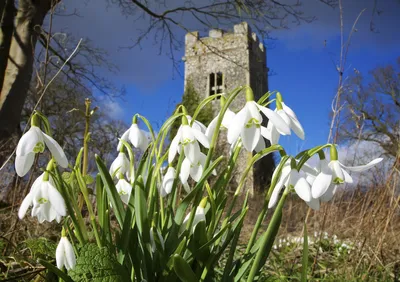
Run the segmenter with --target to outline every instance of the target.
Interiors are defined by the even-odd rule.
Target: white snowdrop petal
[[[137,124],[132,124],[130,130],[129,135],[129,139],[134,147],[139,148],[139,144],[140,146],[142,136],[139,128]]]
[[[314,210],[318,211],[320,208],[320,201],[319,199],[311,198],[311,200],[305,203],[308,205],[308,206]]]
[[[21,220],[24,217],[28,209],[31,205],[32,203],[33,193],[30,192],[24,199],[21,204],[18,212],[18,216]]]
[[[302,177],[298,179],[298,180],[294,187],[295,190],[298,196],[303,200],[307,202],[311,201],[312,198],[311,194],[311,190],[310,186],[306,180],[306,179]]]
[[[174,159],[177,152],[180,140],[180,132],[179,130],[176,136],[175,136],[170,145],[170,146],[168,154],[168,162],[171,163],[172,163],[173,159]]]
[[[41,131],[38,127],[34,126],[32,126],[21,138],[18,143],[16,150],[16,155],[26,155],[29,153],[33,152],[33,150],[37,143],[42,142],[43,142],[42,132]]]
[[[289,117],[297,120],[297,117],[293,110],[289,107],[283,102],[281,102],[283,110],[284,110]]]
[[[65,249],[64,244],[62,238],[61,239],[56,249],[56,263],[58,268],[61,269],[62,269],[65,264],[66,257],[65,256]]]
[[[160,192],[161,196],[164,197],[169,194],[171,193],[173,184],[175,177],[175,170],[173,167],[169,167],[166,174],[165,174],[162,185],[162,188]]]
[[[217,115],[210,123],[206,130],[205,134],[209,141],[211,142],[213,134],[214,134],[216,128],[218,117]]]
[[[248,152],[252,152],[257,145],[258,142],[260,138],[260,127],[257,127],[253,125],[249,127],[245,126],[242,130],[241,135],[243,145]]]
[[[339,161],[335,160],[334,160],[329,163],[330,170],[331,169],[333,172],[333,181],[338,181],[341,183],[343,183],[345,178],[343,172],[343,171],[340,165]]]
[[[23,156],[21,155],[16,155],[15,162],[15,169],[18,175],[18,176],[22,177],[26,175],[32,166],[34,161],[35,155],[35,153],[31,152],[33,153],[28,153],[28,154]]]
[[[384,159],[382,158],[377,158],[373,160],[372,161],[365,165],[350,167],[344,165],[340,163],[340,166],[351,171],[358,172],[364,171],[369,169],[379,163]]]
[[[231,125],[228,129],[227,139],[230,144],[236,142],[243,128],[248,120],[249,115],[247,109],[248,108],[244,108],[237,113],[232,121]]]
[[[273,124],[281,134],[286,135],[290,135],[290,129],[288,125],[282,118],[279,114],[265,107],[259,105],[259,108],[269,120],[269,122],[272,122]]]
[[[344,176],[344,181],[347,183],[351,183],[349,184],[353,183],[353,180],[351,176],[348,172],[343,169],[342,171]]]
[[[140,144],[139,142],[138,148],[142,150],[142,151],[146,151],[147,147],[148,148],[150,141],[147,135],[147,132],[146,132],[142,130],[140,130]]]
[[[194,129],[192,129],[192,132],[194,136],[205,148],[209,148],[210,145],[209,140],[205,134],[198,130]]]
[[[59,144],[51,137],[47,135],[44,132],[43,134],[42,132],[44,141],[49,149],[52,155],[55,159],[58,165],[59,165],[64,168],[67,168],[68,166],[68,161],[66,156],[63,150]]]
[[[321,173],[316,177],[312,185],[311,191],[312,193],[312,197],[314,198],[318,198],[322,196],[327,190],[332,181],[332,173],[329,169],[325,167]]]
[[[199,144],[197,143],[199,142],[192,142],[185,145],[184,146],[184,153],[185,155],[193,165],[195,163],[198,161],[200,153],[201,153]]]
[[[179,176],[182,183],[187,183],[188,178],[189,178],[191,167],[191,163],[189,159],[187,158],[185,158],[182,163],[180,172]]]
[[[303,140],[305,139],[305,135],[304,130],[299,121],[296,119],[291,118],[290,121],[290,126],[291,128],[299,138]]]
[[[227,111],[226,111],[222,121],[222,126],[223,126],[228,129],[231,123],[235,116],[235,113],[228,108]]]
[[[203,167],[202,165],[198,163],[197,165],[192,165],[191,169],[190,170],[190,175],[194,181],[198,182],[200,179],[202,175],[203,171]]]
[[[327,191],[326,191],[320,198],[321,201],[326,202],[330,201],[333,197],[336,192],[338,185],[332,184],[328,187]]]
[[[290,166],[284,166],[282,169],[281,175],[277,183],[276,184],[272,193],[271,196],[268,206],[268,208],[271,208],[275,206],[278,200],[279,195],[281,190],[283,186],[287,181],[290,173]]]
[[[120,139],[127,142],[129,141],[129,138],[130,128],[124,132]],[[117,151],[120,151],[123,145],[121,141],[119,141],[117,147]]]
[[[248,111],[248,112],[250,115],[250,117],[255,119],[260,123],[263,121],[262,116],[259,111],[261,111],[260,110],[257,103],[253,101],[250,101],[246,103],[245,107],[247,107]]]
[[[43,185],[47,185],[48,198],[51,204],[51,205],[59,215],[64,216],[66,215],[66,209],[65,202],[62,196],[59,191],[55,188],[47,181],[43,183],[45,184]]]

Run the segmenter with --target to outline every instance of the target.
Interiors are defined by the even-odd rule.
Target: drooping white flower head
[[[222,128],[229,129],[229,127],[231,123],[235,116],[235,113],[228,108],[225,113],[221,123],[222,127]],[[211,142],[212,137],[215,131],[217,123],[219,117],[219,113],[210,123],[206,130],[205,134],[210,141]]]
[[[282,100],[280,93],[277,93],[277,102],[276,100],[277,108],[275,111],[281,118],[285,123],[300,139],[304,140],[305,136],[303,128],[298,120],[296,115],[292,109],[285,104]],[[270,140],[272,145],[277,144],[281,135],[280,128],[277,127],[275,123],[271,123],[269,122],[267,126],[266,134],[268,139]]]
[[[117,157],[113,162],[110,167],[110,170],[109,170],[111,177],[114,173],[115,175],[115,177],[119,178],[118,175],[121,174],[125,174],[128,179],[130,179],[130,162],[125,153],[120,151]],[[119,172],[115,174],[116,171],[118,171]]]
[[[202,221],[206,221],[205,212],[205,208],[200,206],[199,205],[196,209],[195,214],[193,221],[192,228],[192,232],[194,232],[195,228],[198,223]],[[182,226],[185,227],[188,222],[190,217],[190,213],[188,214],[187,214],[183,222]]]
[[[129,202],[130,195],[132,190],[132,185],[124,179],[122,178],[120,179],[119,179],[116,185],[116,187],[117,191],[120,196],[121,200],[126,204],[130,203]]]
[[[174,180],[176,176],[176,169],[170,166],[167,171],[163,178],[162,186],[161,184],[159,187],[159,192],[161,196],[161,197],[165,197],[167,195],[171,193]]]
[[[60,145],[51,137],[41,131],[39,127],[32,125],[30,129],[23,135],[19,141],[16,149],[16,153],[15,168],[18,175],[22,177],[29,171],[33,164],[34,160],[35,154],[43,152],[46,146],[48,147],[52,155],[56,161],[61,167],[66,168],[68,165],[68,161],[64,152]]]
[[[358,166],[352,167],[348,167],[339,162],[337,156],[337,151],[335,146],[331,146],[331,160],[328,164],[326,161],[321,164],[321,171],[316,177],[312,184],[312,198],[319,198],[328,192],[328,196],[333,195],[336,190],[335,185],[346,183],[351,183],[353,182],[352,178],[346,169],[355,172],[359,172],[367,170],[371,168],[383,160],[382,158],[378,158],[373,160],[365,165]],[[324,197],[324,200],[329,199],[329,197]]]
[[[204,170],[204,166],[206,161],[206,155],[200,152],[199,158],[197,162],[192,164],[188,158],[186,158],[183,160],[180,172],[180,179],[183,184],[186,184],[190,175],[195,182],[197,182],[200,180]],[[215,170],[211,173],[213,173],[213,175],[217,175]]]
[[[37,220],[41,223],[45,221],[52,222],[54,219],[58,222],[60,222],[62,217],[66,215],[66,207],[65,202],[58,190],[54,187],[54,183],[49,175],[49,181],[44,180],[45,172],[37,178],[34,182],[30,191],[21,204],[18,215],[21,220],[25,215],[29,207],[33,205],[31,216],[39,218]]]
[[[289,187],[293,188],[299,197],[303,200],[307,202],[311,201],[311,188],[309,184],[304,177],[300,175],[299,171],[294,167],[292,169],[292,160],[288,159],[282,168],[281,173],[272,193],[268,204],[268,208],[271,208],[275,206],[278,200],[279,194],[283,187]],[[275,170],[272,177],[274,178],[278,172],[279,165]],[[294,159],[293,164],[294,166]]]
[[[279,133],[285,135],[290,134],[290,130],[288,126],[277,113],[269,109],[258,104],[252,100],[248,100],[245,105],[235,116],[232,120],[228,129],[228,133],[227,138],[229,143],[231,144],[235,143],[240,136],[243,144],[243,145],[247,151],[251,152],[254,150],[259,151],[265,148],[265,142],[262,137],[269,139],[272,143],[270,132],[268,132],[267,128],[262,126],[263,119],[260,110],[264,113],[269,120],[269,124],[274,124]]]
[[[169,148],[168,161],[170,163],[172,162],[178,152],[181,153],[181,147],[183,150],[185,157],[189,159],[191,163],[196,163],[200,156],[200,150],[199,141],[206,149],[210,146],[208,138],[199,130],[192,126],[192,127],[186,124],[181,126],[178,130],[177,134],[173,139]]]
[[[133,119],[133,122],[130,128],[126,131],[123,134],[120,139],[126,141],[130,141],[131,144],[136,148],[138,148],[144,151],[146,150],[149,144],[149,142],[148,133],[138,127],[136,115]],[[122,147],[122,143],[120,140],[117,147],[118,152],[119,151],[120,151]]]
[[[72,246],[67,237],[63,236],[62,236],[56,250],[56,263],[58,268],[61,269],[64,267],[68,270],[72,269],[75,267],[76,263],[76,257]]]

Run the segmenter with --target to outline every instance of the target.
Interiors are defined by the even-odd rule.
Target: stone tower
[[[185,40],[185,55],[183,59],[185,63],[185,91],[190,84],[199,96],[200,94],[202,100],[212,94],[228,93],[235,88],[242,85],[249,85],[253,90],[256,101],[268,91],[268,83],[267,76],[268,70],[266,66],[266,52],[263,43],[260,42],[256,34],[251,32],[249,25],[245,22],[235,25],[233,32],[224,32],[223,30],[215,29],[209,31],[209,37],[199,37],[199,32],[191,32],[186,35]],[[273,157],[270,155],[257,162],[248,176],[246,186],[251,192],[263,190],[268,188],[274,165]],[[242,150],[234,177],[232,188],[235,188],[252,155],[244,150]],[[245,97],[245,93],[238,95],[235,101],[231,104],[230,109],[236,112],[242,108],[246,102]],[[226,141],[226,132],[220,133],[219,151],[229,152],[229,145]],[[213,101],[213,111],[217,114],[220,108],[220,101]]]

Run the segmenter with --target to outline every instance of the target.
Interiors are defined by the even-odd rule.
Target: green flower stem
[[[37,113],[34,113],[31,119],[31,126],[41,127],[40,126],[40,118]]]
[[[331,161],[336,160],[337,162],[338,158],[338,153],[335,145],[332,145],[330,148],[330,159]]]
[[[236,97],[240,94],[243,87],[238,87],[234,89],[221,110],[217,121],[216,126],[209,149],[204,167],[204,170],[208,168],[210,164],[212,156],[213,156],[214,150],[216,146],[219,133],[223,118],[226,112],[230,105]]]
[[[262,258],[268,257],[270,250],[267,249],[267,246],[272,244],[275,238],[281,223],[282,211],[286,198],[289,193],[289,189],[286,187],[276,208],[266,231],[263,235],[262,241],[252,265],[249,275],[246,282],[253,282],[255,277],[258,273],[261,267],[262,267],[261,262]]]
[[[168,155],[168,152],[166,152],[161,159],[159,159],[155,167],[155,170],[153,170],[153,175],[151,176],[150,189],[148,197],[149,208],[148,212],[149,216],[149,222],[153,221],[152,220],[152,217],[154,213],[154,209],[156,196],[156,181],[159,176],[160,178],[160,171],[161,167]],[[151,175],[147,176],[150,177],[150,176]]]
[[[258,216],[256,223],[254,227],[245,252],[244,255],[245,255],[249,254],[257,237],[261,224],[263,221],[268,210],[268,202],[264,203],[263,207],[259,215]]]
[[[76,197],[72,197],[65,185],[60,172],[59,172],[58,168],[55,168],[56,175],[59,183],[59,188],[62,195],[65,200],[66,207],[70,218],[74,226],[76,232],[76,236],[78,240],[81,244],[88,241],[87,231],[81,214],[76,203],[75,198]]]
[[[93,230],[96,240],[98,246],[102,248],[102,243],[100,239],[100,237],[98,233],[95,214],[93,210],[92,204],[89,198],[89,195],[87,187],[82,174],[78,171],[76,171],[77,181],[87,206],[89,214],[89,216],[92,226]]]
[[[206,181],[207,182],[205,184],[207,192],[209,201],[210,199],[211,213],[211,219],[208,230],[208,235],[210,239],[214,231],[212,227],[214,226],[216,219],[217,208],[212,191],[210,186],[208,182]]]
[[[90,119],[91,115],[90,112],[91,100],[87,98],[85,101],[85,108],[86,106],[85,113],[85,123],[84,140],[84,144],[83,158],[82,175],[85,176],[87,172],[88,168],[88,150],[89,150],[88,146],[88,142],[90,138],[89,127],[90,129]]]
[[[164,200],[162,196],[160,195],[159,194],[160,208],[160,214],[161,222],[161,226],[164,226],[166,222],[166,220],[164,210]]]

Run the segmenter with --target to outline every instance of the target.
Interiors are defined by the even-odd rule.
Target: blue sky
[[[339,59],[340,45],[339,10],[330,8],[318,1],[309,0],[303,7],[305,14],[318,17],[313,23],[290,27],[290,29],[273,31],[271,35],[277,39],[266,41],[268,66],[276,74],[269,77],[270,90],[280,90],[286,102],[296,113],[306,132],[306,140],[302,141],[294,135],[283,138],[282,143],[292,155],[301,150],[326,142],[329,130],[331,103],[337,87],[338,75],[335,69]],[[70,32],[76,37],[90,38],[94,45],[109,52],[109,59],[119,67],[119,73],[113,74],[100,70],[104,76],[108,76],[116,85],[125,86],[127,93],[123,101],[117,100],[104,105],[115,118],[123,119],[129,123],[133,114],[139,113],[145,116],[158,128],[171,113],[176,104],[180,102],[183,92],[183,78],[173,71],[171,60],[164,54],[158,55],[159,45],[149,38],[144,41],[141,48],[125,49],[120,46],[130,46],[140,30],[146,27],[146,21],[133,21],[132,17],[122,16],[119,7],[108,6],[102,1],[89,1],[71,0],[66,6],[67,11],[76,8],[81,17],[70,18],[60,17],[56,19],[56,29]],[[353,37],[344,74],[345,79],[356,69],[366,74],[369,70],[392,62],[399,56],[400,38],[398,28],[400,24],[400,3],[395,0],[378,1],[378,9],[384,12],[379,16],[375,15],[373,19],[377,32],[370,32],[370,24],[374,0],[349,0],[344,2],[344,20],[345,38],[347,37],[355,20],[361,11],[365,8],[356,27],[357,31]],[[181,58],[185,50],[181,49],[176,52],[176,58]],[[184,32],[176,29],[176,35],[184,37]],[[183,63],[180,68],[183,72]]]

